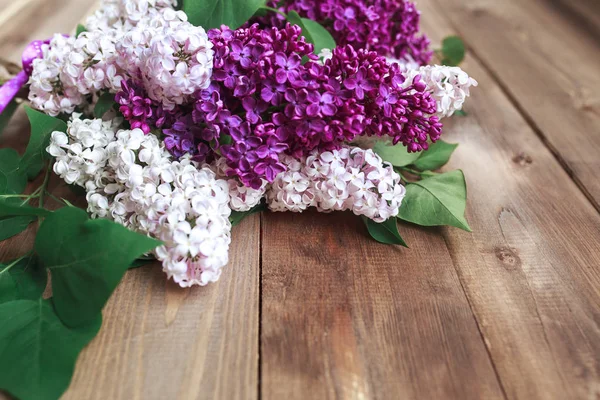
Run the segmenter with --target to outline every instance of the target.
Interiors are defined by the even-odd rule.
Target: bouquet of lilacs
[[[470,89],[478,83],[456,66],[465,55],[461,40],[455,37],[444,40],[441,50],[429,51],[429,40],[419,32],[419,13],[411,2],[403,0],[289,0],[285,1],[231,0],[229,7],[211,0],[105,0],[74,36],[58,34],[48,40],[32,42],[23,55],[23,69],[0,88],[0,130],[25,94],[30,105],[26,110],[32,124],[31,142],[22,158],[12,149],[1,150],[0,179],[0,240],[13,236],[39,218],[40,224],[33,252],[0,268],[11,286],[11,308],[0,303],[0,317],[32,305],[18,302],[39,300],[48,269],[52,275],[53,298],[31,316],[59,321],[77,344],[80,327],[88,329],[128,267],[154,257],[161,262],[166,275],[184,288],[217,281],[227,263],[232,226],[251,213],[263,210],[301,212],[310,208],[323,212],[348,210],[364,219],[370,235],[380,242],[405,245],[398,231],[397,219],[426,226],[450,225],[469,230],[464,214],[466,190],[463,172],[433,173],[447,162],[456,146],[441,141],[442,120],[460,111]],[[87,213],[52,195],[47,189],[51,171],[86,196]],[[0,386],[23,398],[39,398],[35,388],[15,390],[10,374],[0,375]],[[43,186],[25,195],[27,178],[34,179],[44,170]],[[64,207],[53,212],[42,207],[48,196]],[[434,56],[443,65],[427,65]]]

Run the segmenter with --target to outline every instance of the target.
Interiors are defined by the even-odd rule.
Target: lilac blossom
[[[424,65],[428,63],[432,55],[429,46],[430,42],[427,37],[419,33],[420,13],[413,2],[408,0],[289,0],[282,2],[275,0],[270,0],[267,4],[278,9],[286,14],[295,10],[301,17],[305,17],[318,22],[325,27],[333,36],[338,46],[351,45],[355,48],[359,48],[377,52],[380,56],[389,56],[398,59],[416,61],[418,65]],[[277,13],[271,13],[266,16],[257,19],[262,25],[281,27],[285,26],[285,18]]]

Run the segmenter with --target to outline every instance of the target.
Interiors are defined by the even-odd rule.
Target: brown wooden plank
[[[594,204],[600,211],[600,182],[597,172],[600,167],[600,99],[597,89],[600,85],[600,39],[588,30],[582,28],[582,23],[571,17],[572,13],[568,13],[550,4],[550,0],[437,0],[434,5],[451,20],[457,32],[465,37],[470,47],[501,82],[502,86],[547,143]]]
[[[507,396],[512,399],[587,399],[600,397],[600,217],[541,141],[478,62],[469,56],[465,68],[481,82],[467,108],[470,117],[454,119],[449,126],[447,139],[461,144],[449,168],[464,168],[468,179],[470,203],[468,217],[475,233],[469,234],[450,229],[444,229],[444,236],[466,291]],[[426,30],[437,40],[454,32],[445,19],[452,12],[438,1],[421,0],[419,4],[423,12]],[[478,41],[477,35],[489,37],[490,33],[481,25],[478,30],[466,35],[467,42]],[[584,157],[590,153],[579,142]],[[482,2],[482,7],[491,7],[492,2]],[[511,42],[508,30],[504,42]],[[487,27],[492,31],[494,26],[491,21]],[[467,30],[465,21],[460,28]],[[504,31],[495,30],[499,37]],[[537,95],[543,96],[541,88]]]
[[[261,374],[262,399],[503,399],[502,394],[442,236],[437,231],[405,227],[402,234],[412,246],[410,250],[378,244],[366,236],[361,220],[350,214],[321,215],[311,212],[303,214],[268,214],[263,216]]]
[[[69,33],[89,10],[96,0],[0,0],[0,49],[0,57],[7,58],[15,62],[20,63],[21,52],[31,40],[50,38],[55,33]]]
[[[64,399],[121,399],[125,400],[134,399],[253,399],[257,398],[258,372],[258,327],[259,217],[254,216],[235,228],[230,262],[218,283],[205,287],[182,289],[166,279],[159,267],[146,267],[128,273],[104,310],[104,323],[99,335],[83,352],[78,362],[72,384]]]
[[[560,13],[568,13],[572,23],[576,24],[590,32],[588,34],[595,35],[597,40],[600,40],[600,3],[596,0],[547,0],[547,4],[548,4],[556,8]]]
[[[105,308],[103,327],[99,334],[83,352],[78,361],[72,385],[63,398],[70,399],[252,399],[257,397],[258,374],[258,289],[260,238],[260,219],[255,215],[235,228],[229,264],[218,283],[202,288],[184,290],[169,282],[158,266],[150,266],[129,272]],[[94,0],[55,1],[41,0],[20,9],[22,14],[13,17],[36,26],[21,33],[0,25],[0,54],[4,56],[10,50],[12,59],[18,59],[22,47],[35,38],[47,37],[54,31],[68,31],[83,16]],[[28,141],[29,123],[21,110],[3,134],[0,143],[2,147],[12,147],[23,151]],[[18,257],[31,249],[35,234],[33,228],[10,240],[0,243],[0,260],[4,261]],[[74,196],[58,179],[53,179],[56,195],[74,200]],[[2,2],[14,3],[0,0],[0,9],[5,10]]]

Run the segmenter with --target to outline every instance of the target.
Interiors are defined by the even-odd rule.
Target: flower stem
[[[57,197],[53,195],[53,194],[46,190],[46,195],[53,200],[62,205],[71,206],[72,206],[72,204],[63,199]]]
[[[45,175],[44,180],[41,187],[39,188],[40,192],[39,197],[39,208],[43,208],[44,205],[45,195],[47,193],[47,189],[50,177],[50,172],[52,168],[52,162],[49,162],[46,171]]]
[[[27,254],[15,260],[8,265],[1,271],[0,270],[0,274],[7,272],[16,265],[24,259],[30,255],[30,253],[27,253]]]

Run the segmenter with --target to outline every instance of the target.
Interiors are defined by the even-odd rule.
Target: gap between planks
[[[468,298],[508,398],[587,398],[599,394],[598,347],[595,343],[598,337],[597,312],[599,301],[598,266],[600,262],[600,223],[597,211],[561,166],[509,100],[481,65],[469,61],[469,54],[466,67],[482,84],[473,93],[480,101],[466,103],[470,118],[451,120],[449,124],[463,129],[450,129],[451,135],[459,135],[466,148],[458,149],[469,157],[454,156],[449,166],[475,165],[466,178],[480,182],[474,186],[471,182],[469,215],[475,229],[471,236],[448,229],[444,235]],[[424,31],[437,38],[456,33],[448,24],[445,9],[431,0],[419,1],[428,29]],[[494,193],[487,193],[486,183],[496,185]],[[498,211],[497,224],[487,219]]]
[[[589,28],[600,14],[600,3],[586,0],[573,4],[568,4],[563,0],[492,1],[488,0],[436,0],[437,7],[446,21],[469,42],[471,50],[489,73],[493,76],[512,103],[590,202],[600,213],[600,181],[596,172],[600,166],[600,96],[593,89],[600,84],[600,41],[597,31]]]
[[[548,149],[557,161],[573,181],[578,188],[596,210],[600,213],[600,204],[575,172],[564,158],[559,150],[554,146],[535,120],[527,111],[524,104],[518,101],[517,97],[509,88],[499,75],[479,53],[474,46],[469,45],[470,41],[469,37],[462,35],[461,36],[467,48],[467,52],[480,64],[487,74],[491,76],[493,80],[499,87],[510,102],[513,107],[518,111],[520,115]],[[445,17],[446,22],[451,26],[454,31],[460,34],[460,30],[451,18]]]

